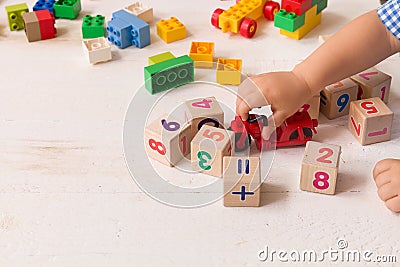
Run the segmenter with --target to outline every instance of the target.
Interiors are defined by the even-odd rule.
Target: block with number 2
[[[190,152],[190,143],[192,139],[190,128],[190,124],[186,124],[182,122],[170,117],[166,113],[148,125],[145,129],[144,135],[145,149],[149,157],[158,161],[168,166],[174,166],[186,155]]]
[[[326,144],[313,141],[309,141],[306,145],[304,156],[301,169],[300,188],[301,190],[325,194],[335,194],[336,183],[339,165],[339,159],[341,151],[341,147],[336,145]]]

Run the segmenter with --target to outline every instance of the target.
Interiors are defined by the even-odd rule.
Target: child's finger
[[[251,106],[250,108],[245,101],[241,101],[237,107],[236,105],[236,114],[240,116],[244,121],[248,119],[248,115],[250,110],[251,110]]]
[[[395,197],[390,199],[385,202],[386,205],[388,209],[389,209],[394,212],[400,212],[400,197],[398,196]]]
[[[278,127],[282,125],[285,120],[286,120],[288,116],[283,112],[278,110],[273,113],[273,117],[272,115],[275,125],[275,127]]]
[[[396,191],[396,190],[391,183],[387,183],[382,186],[378,188],[378,194],[380,198],[384,201],[385,201],[392,198],[397,196],[398,195]]]
[[[376,163],[375,168],[374,166],[373,174],[374,178],[380,176],[378,175],[390,169],[393,163],[393,159],[385,159]]]
[[[387,174],[387,172],[383,172],[381,173],[375,177],[374,175],[374,178],[376,185],[378,188],[384,185],[385,184],[389,183],[391,180],[391,179],[390,175]]]

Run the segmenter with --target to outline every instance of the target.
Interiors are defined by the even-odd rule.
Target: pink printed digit
[[[384,101],[386,89],[386,86],[385,86],[381,88],[381,100]]]
[[[317,162],[326,163],[330,164],[331,163],[333,162],[327,158],[331,157],[334,153],[333,150],[329,148],[321,148],[320,150],[319,148],[319,153],[325,153],[325,152],[327,153],[323,155],[316,159]]]
[[[185,136],[181,136],[183,137],[179,140],[182,142],[182,154],[184,154],[185,156],[187,149],[187,137]]]
[[[329,188],[329,178],[330,178],[328,173],[321,171],[316,171],[314,175],[313,186],[317,189],[321,190],[325,190]],[[322,186],[321,184],[322,182]]]
[[[201,101],[197,102],[193,102],[192,105],[194,107],[202,108],[207,109],[211,108],[210,102],[211,104],[212,102],[212,100],[210,99],[204,99]]]

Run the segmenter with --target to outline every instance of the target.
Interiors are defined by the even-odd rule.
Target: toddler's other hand
[[[373,173],[374,178],[376,184],[378,188],[378,194],[380,198],[384,201],[388,209],[394,212],[400,212],[400,160],[394,159],[385,159],[378,162],[375,166]]]

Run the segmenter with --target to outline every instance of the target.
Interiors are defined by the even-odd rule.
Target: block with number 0
[[[190,145],[192,138],[190,129],[190,125],[170,117],[166,114],[164,114],[147,126],[144,132],[144,145],[148,156],[168,166],[174,166],[186,155],[190,152]]]
[[[392,77],[385,73],[380,71],[375,68],[371,68],[352,76],[351,79],[356,82],[359,86],[358,99],[366,99],[375,97],[379,97],[383,101],[388,104],[391,81]]]
[[[366,145],[390,140],[393,117],[393,112],[389,108],[379,97],[378,97],[351,102],[348,123],[348,128],[353,135],[362,145]]]
[[[339,160],[341,151],[341,147],[337,145],[326,144],[313,141],[309,141],[306,145],[304,156],[301,169],[300,188],[301,190],[325,194],[335,194],[336,183],[339,165]]]
[[[207,125],[204,125],[198,132],[193,139],[191,143],[191,161],[193,170],[217,177],[222,177],[223,168],[223,156],[230,156],[234,148],[234,133],[228,130],[222,129]]]
[[[321,98],[320,99],[321,104],[320,107],[321,112],[329,119],[334,119],[348,114],[349,112],[350,102],[357,100],[358,85],[349,78],[343,80],[328,86],[323,89],[320,94]]]
[[[229,207],[255,207],[260,206],[261,183],[260,166],[259,157],[230,157],[228,156],[223,158],[223,167],[224,171],[223,175],[224,183],[224,206]]]
[[[224,124],[224,113],[221,107],[215,97],[211,96],[212,97],[201,98],[189,100],[185,101],[185,105],[186,109],[185,114],[186,121],[190,121],[191,125],[191,130],[194,137],[203,125],[210,125],[215,127],[219,127],[223,128]]]

